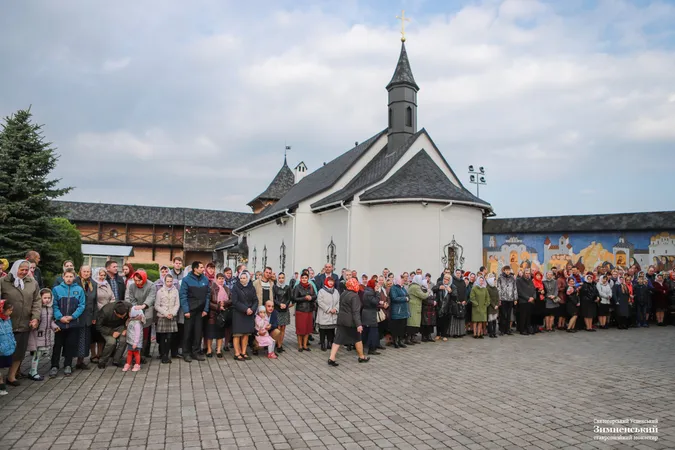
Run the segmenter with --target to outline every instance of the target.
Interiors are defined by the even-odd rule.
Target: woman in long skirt
[[[407,320],[409,316],[408,303],[408,295],[403,285],[402,278],[398,275],[394,280],[393,285],[390,291],[389,298],[391,305],[390,309],[391,311],[390,315],[389,328],[391,332],[393,344],[395,348],[405,348],[408,346],[404,342]]]

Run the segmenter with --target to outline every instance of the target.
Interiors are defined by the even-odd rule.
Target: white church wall
[[[247,234],[247,243],[249,247],[249,251],[247,267],[252,271],[263,269],[264,248],[266,247],[267,251],[267,265],[271,267],[277,273],[281,271],[281,263],[280,258],[282,241],[286,247],[285,252],[286,256],[285,267],[286,272],[290,272],[293,262],[293,219],[288,218],[281,226],[274,221],[269,222],[262,226],[248,231]]]
[[[443,246],[451,242],[454,236],[455,241],[463,247],[463,256],[465,259],[463,266],[463,270],[477,271],[480,266],[483,265],[483,258],[482,253],[483,247],[482,224],[483,218],[481,209],[460,205],[454,205],[441,213],[441,242]],[[439,259],[443,256],[441,247],[441,253]],[[442,264],[438,267],[442,268]]]
[[[316,261],[312,266],[318,271],[327,262],[327,257],[329,252],[328,247],[332,241],[335,246],[335,265],[338,272],[347,265],[347,254],[348,250],[347,245],[348,238],[347,234],[348,228],[348,214],[346,210],[339,208],[324,213],[318,214],[320,221],[320,227],[321,231],[320,242],[316,249],[315,255]]]

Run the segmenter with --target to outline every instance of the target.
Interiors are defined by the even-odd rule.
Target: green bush
[[[148,276],[148,280],[155,281],[159,280],[160,277],[159,272],[160,271],[156,270],[148,269],[150,270],[146,270],[146,272]]]
[[[131,263],[134,268],[134,270],[143,269],[147,272],[150,273],[148,272],[152,270],[156,271],[159,271],[159,264],[157,263],[139,263],[133,262]]]

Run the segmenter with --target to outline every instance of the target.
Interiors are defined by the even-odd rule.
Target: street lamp
[[[485,168],[482,166],[479,167],[477,172],[472,164],[468,168],[470,176],[470,183],[477,185],[477,197],[479,197],[479,189],[480,185],[486,185]]]

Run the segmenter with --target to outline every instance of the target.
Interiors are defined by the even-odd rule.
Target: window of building
[[[393,113],[391,107],[389,110],[388,123],[388,127],[391,128],[392,128]]]
[[[412,109],[409,105],[406,109],[406,126],[408,127],[412,127]]]

